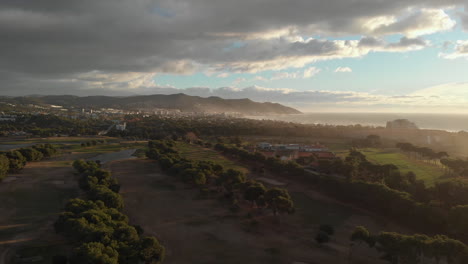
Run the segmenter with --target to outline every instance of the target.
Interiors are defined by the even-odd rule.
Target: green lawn
[[[430,186],[434,185],[444,173],[443,169],[431,164],[421,161],[411,159],[402,153],[395,149],[374,149],[370,148],[361,150],[362,153],[365,154],[369,161],[374,162],[380,164],[394,164],[404,173],[412,171],[416,174],[418,179],[424,180],[427,185]]]
[[[224,157],[217,152],[211,149],[203,148],[203,147],[182,142],[178,142],[176,146],[182,157],[193,160],[208,161],[212,161],[221,165],[227,168],[236,169],[244,172],[245,173],[249,173],[247,168],[236,163]]]

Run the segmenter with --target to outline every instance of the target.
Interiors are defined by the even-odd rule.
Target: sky
[[[0,94],[5,96],[60,94],[125,96],[129,95],[182,93],[201,96],[218,96],[224,98],[249,98],[255,101],[268,101],[281,103],[303,111],[338,112],[434,112],[468,113],[468,0],[235,0],[69,0],[1,0],[0,5]]]

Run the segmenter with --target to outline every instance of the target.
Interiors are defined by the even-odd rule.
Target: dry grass
[[[199,199],[197,190],[189,188],[176,180],[162,173],[154,161],[139,159],[114,162],[108,165],[122,185],[121,192],[125,201],[125,213],[129,215],[132,223],[141,225],[147,233],[157,236],[167,248],[167,257],[165,263],[237,263],[292,263],[296,262],[313,263],[348,263],[349,236],[356,225],[366,225],[373,231],[391,228],[387,225],[383,227],[378,221],[358,210],[338,203],[292,182],[287,183],[296,202],[297,212],[293,215],[280,217],[280,223],[271,215],[255,217],[261,224],[255,228],[248,224],[253,220],[246,215],[247,206],[241,213],[233,214],[219,201],[213,199],[207,200]],[[338,233],[326,247],[318,247],[313,240],[319,225],[324,223],[332,224]],[[372,252],[364,248],[354,259],[361,261],[356,263],[380,263]],[[276,180],[287,182],[283,179]]]

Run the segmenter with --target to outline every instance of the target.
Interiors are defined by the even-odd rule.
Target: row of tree
[[[454,176],[459,176],[464,178],[468,178],[468,162],[467,160],[457,159],[443,159],[439,162],[443,165],[448,169],[448,174]]]
[[[141,227],[129,225],[128,217],[121,212],[123,205],[123,200],[119,192],[120,187],[116,179],[112,177],[109,171],[101,169],[98,163],[91,161],[76,160],[72,165],[80,175],[79,185],[86,194],[86,200],[80,199],[71,199],[66,205],[64,211],[59,217],[54,226],[57,233],[65,235],[75,247],[69,262],[73,264],[85,263],[94,264],[131,264],[136,263],[155,264],[163,262],[165,249],[154,236],[144,236]],[[64,264],[67,261],[65,257]]]
[[[50,144],[38,144],[31,147],[20,148],[20,149],[3,152],[0,153],[0,180],[6,177],[8,173],[16,173],[23,169],[27,162],[39,161],[45,158],[50,157],[57,153],[57,149]]]
[[[468,246],[461,242],[443,235],[437,235],[433,237],[419,234],[413,235],[405,235],[393,232],[381,232],[377,234],[372,234],[364,227],[358,225],[351,236],[351,241],[361,244],[365,244],[381,253],[381,258],[393,264],[407,264],[428,263],[428,260],[435,260],[437,264],[444,260],[448,263],[457,264],[468,263]]]
[[[35,136],[48,137],[63,134],[71,136],[84,135],[97,135],[100,131],[105,130],[112,124],[112,121],[103,119],[88,118],[83,120],[57,116],[52,114],[44,115],[27,115],[27,114],[17,118],[15,121],[7,122],[1,122],[0,127],[1,134],[7,136],[9,132],[14,132],[21,131],[29,133]]]
[[[294,204],[287,190],[279,188],[267,188],[262,184],[254,180],[248,180],[243,172],[233,169],[227,169],[222,165],[209,161],[195,161],[182,158],[179,154],[175,146],[175,142],[167,140],[161,141],[150,141],[148,145],[149,149],[147,153],[147,157],[158,161],[161,168],[171,175],[181,178],[184,182],[192,184],[201,188],[202,192],[207,193],[211,190],[229,199],[233,208],[239,207],[239,201],[242,200],[248,201],[251,205],[260,211],[265,208],[271,210],[273,214],[290,213],[294,213]]]
[[[236,146],[225,144],[218,143],[214,147],[214,149],[229,157],[245,162],[254,167],[258,167],[260,169],[267,169],[274,172],[278,174],[287,175],[304,175],[305,171],[303,167],[294,161],[283,161],[278,158],[274,157],[267,157],[259,152],[250,152]]]
[[[98,143],[103,144],[107,143],[107,141],[105,140],[93,140],[89,141],[83,142],[79,145],[81,145],[81,147],[85,147],[96,146]]]
[[[397,143],[396,146],[398,148],[402,151],[407,153],[411,156],[420,159],[431,160],[429,161],[435,162],[444,158],[450,157],[449,156],[447,152],[437,152],[431,149],[432,148],[423,147],[419,147],[414,145],[410,143]]]
[[[320,170],[328,174],[334,173],[345,177],[318,176],[308,172],[294,162],[284,162],[276,158],[267,158],[257,153],[251,153],[231,145],[217,144],[215,149],[226,155],[248,163],[253,166],[259,166],[271,172],[297,178],[316,185],[323,191],[329,192],[335,197],[341,198],[346,201],[350,201],[392,218],[401,223],[421,231],[431,232],[436,230],[440,233],[449,234],[468,242],[468,200],[468,181],[464,179],[450,179],[446,181],[436,183],[433,187],[427,188],[422,180],[418,180],[413,172],[403,173],[393,164],[386,164],[382,165],[369,162],[364,154],[356,150],[351,150],[349,155],[344,160],[340,158],[329,161],[320,161]],[[422,223],[420,219],[426,219]]]

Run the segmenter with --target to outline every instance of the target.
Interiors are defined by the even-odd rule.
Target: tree
[[[207,184],[206,183],[207,179],[205,174],[201,172],[197,172],[193,177],[193,181],[195,185],[199,186]]]
[[[468,205],[460,205],[451,208],[449,215],[450,222],[453,226],[455,233],[459,234],[465,237],[468,235]]]
[[[369,247],[373,247],[375,245],[375,241],[373,237],[372,237],[370,233],[365,227],[361,226],[357,226],[353,232],[351,236],[351,241],[356,241],[360,242],[361,241],[366,243]]]
[[[141,239],[140,252],[140,259],[146,264],[157,264],[161,263],[164,259],[165,255],[165,249],[159,242],[155,237],[145,237]]]
[[[245,182],[246,178],[243,172],[237,170],[231,169],[229,169],[221,175],[220,180],[221,185],[224,186],[225,190],[231,191],[236,188],[240,184],[244,182]]]
[[[260,183],[255,183],[248,187],[247,187],[244,193],[244,199],[252,203],[252,205],[256,205],[258,200],[266,193],[266,189],[264,185]]]
[[[265,201],[269,209],[270,208],[273,212],[275,216],[279,213],[293,213],[294,211],[294,205],[292,200],[287,190],[285,189],[277,188],[273,188],[268,190],[265,194]]]
[[[18,150],[26,159],[28,161],[38,161],[43,159],[44,155],[39,151],[33,148],[23,148]]]
[[[70,261],[74,264],[118,264],[118,259],[119,255],[117,251],[110,246],[106,246],[101,243],[95,242],[91,242],[89,243],[85,243],[76,249],[74,256]]]
[[[88,193],[88,196],[90,200],[96,201],[101,200],[107,207],[111,208],[115,208],[119,210],[123,208],[123,201],[122,197],[118,194],[109,189],[108,187],[100,185],[96,185],[98,186],[93,186]]]
[[[4,178],[5,178],[8,172],[10,167],[9,164],[9,160],[4,154],[0,154],[0,181]]]
[[[9,160],[9,171],[16,172],[17,172],[23,168],[26,164],[26,158],[18,151],[8,151],[7,153],[6,151],[6,156]]]

